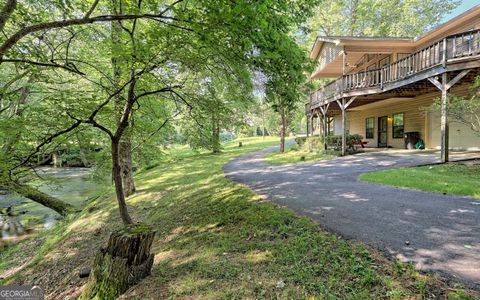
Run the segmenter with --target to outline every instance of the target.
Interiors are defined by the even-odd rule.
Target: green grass
[[[205,153],[186,155],[169,163],[161,163],[136,175],[138,192],[127,200],[133,218],[152,225],[157,233],[152,248],[155,258],[152,274],[124,295],[123,299],[417,299],[427,297],[452,297],[458,295],[463,299],[474,299],[462,290],[452,290],[436,279],[419,274],[410,266],[386,261],[376,252],[322,230],[310,219],[298,216],[289,210],[265,201],[249,189],[225,178],[222,168],[227,161],[243,153],[279,143],[277,139],[244,139],[240,149],[237,141],[225,145],[223,154],[214,155]],[[74,294],[86,281],[78,278],[78,270],[91,264],[93,253],[106,243],[109,233],[120,225],[114,195],[110,192],[88,204],[82,213],[66,220],[43,234],[40,244],[35,249],[36,241],[23,243],[3,253],[0,265],[0,277],[7,277],[0,284],[19,282],[36,282],[38,277],[49,293]],[[13,264],[3,262],[17,260],[15,272],[8,270]]]
[[[381,184],[416,189],[431,192],[455,195],[462,195],[480,198],[480,165],[467,165],[450,163],[452,164],[402,168],[362,174],[359,178],[364,181]]]
[[[297,145],[291,145],[287,146],[284,153],[280,153],[278,150],[267,154],[264,158],[266,162],[272,165],[282,165],[286,164],[307,162],[331,159],[335,157],[334,153],[326,153],[322,151],[312,151],[301,149],[299,149]]]

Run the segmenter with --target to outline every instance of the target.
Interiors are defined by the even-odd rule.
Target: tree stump
[[[94,264],[87,283],[80,298],[78,299],[115,299],[130,287],[136,284],[142,279],[149,275],[153,264],[154,254],[150,253],[151,246],[154,238],[155,233],[150,226],[140,223],[128,225],[122,229],[112,233],[109,239],[108,245],[106,249],[102,249],[95,257]]]

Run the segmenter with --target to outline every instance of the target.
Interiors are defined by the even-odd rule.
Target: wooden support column
[[[323,142],[324,150],[327,150],[326,136],[328,135],[328,110],[330,103],[328,103],[325,107],[321,106],[320,107],[320,112],[322,113],[323,129]]]
[[[342,113],[342,156],[345,156],[346,154],[346,140],[347,138],[346,133],[347,135],[346,128],[346,113],[345,102],[345,98],[342,98],[342,109],[341,107]]]
[[[447,73],[442,73],[442,79],[444,86],[441,92],[441,149],[441,161],[444,163],[449,161],[449,128],[448,124],[447,103],[447,90],[445,86],[447,79]]]
[[[450,88],[468,74],[470,70],[465,70],[460,73],[454,78],[448,82],[447,74],[446,72],[442,74],[442,82],[440,82],[434,77],[428,79],[431,83],[435,85],[441,92],[441,162],[445,163],[449,161],[449,133],[448,114],[448,110],[447,93]]]
[[[346,98],[342,98],[340,103],[339,99],[336,101],[340,108],[342,112],[342,155],[345,156],[347,151],[347,144],[346,146],[347,139],[346,118],[347,118],[346,111],[347,109],[353,102],[357,97],[356,95],[348,100],[348,103]]]
[[[323,130],[322,127],[323,122],[321,117],[321,113],[319,111],[317,114],[317,124],[319,131],[319,135],[318,133],[319,138],[321,138]]]
[[[312,137],[313,137],[314,129],[313,122],[313,118],[314,114],[312,113],[310,116],[310,132]]]
[[[309,114],[306,114],[306,136],[309,137],[309,121],[310,117],[309,119]]]

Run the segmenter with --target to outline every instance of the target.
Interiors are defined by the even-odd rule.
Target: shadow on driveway
[[[362,241],[406,262],[413,262],[418,269],[437,273],[448,279],[459,281],[469,287],[480,290],[480,199],[438,194],[366,183],[357,180],[358,175],[366,172],[438,162],[439,155],[435,152],[410,152],[401,151],[366,153],[319,162],[280,166],[268,166],[261,157],[276,148],[269,148],[264,150],[233,159],[224,166],[224,172],[228,178],[247,185],[259,194],[266,196],[273,202],[286,206],[298,213],[312,218],[326,228],[348,238]]]

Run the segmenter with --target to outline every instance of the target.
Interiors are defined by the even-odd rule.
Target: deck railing
[[[316,91],[310,95],[310,105],[314,106],[328,103],[335,99],[340,97],[343,93],[372,88],[378,88],[383,89],[383,85],[402,80],[430,69],[434,67],[442,65],[446,66],[448,61],[475,55],[480,54],[480,30],[474,30],[449,36],[435,43],[381,68],[344,75]]]

